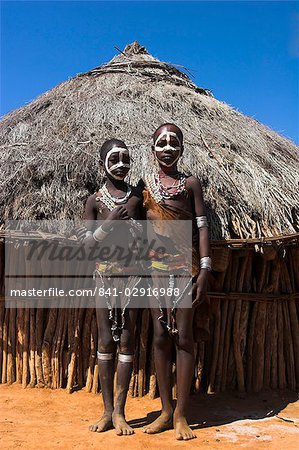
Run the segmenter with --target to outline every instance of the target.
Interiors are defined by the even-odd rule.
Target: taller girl
[[[161,415],[152,423],[147,426],[144,431],[149,434],[158,433],[174,426],[177,440],[188,440],[196,437],[187,422],[186,416],[189,396],[194,369],[194,343],[192,321],[193,323],[195,307],[206,300],[206,292],[208,273],[211,268],[211,263],[208,233],[208,227],[200,181],[193,176],[187,176],[178,170],[177,163],[183,152],[183,133],[179,127],[170,123],[164,123],[154,133],[152,150],[159,166],[158,174],[145,176],[144,204],[148,221],[163,220],[192,220],[193,228],[193,238],[197,238],[197,242],[192,249],[192,272],[189,286],[181,287],[181,295],[186,295],[191,289],[191,281],[193,281],[192,292],[193,303],[191,307],[180,307],[179,303],[176,308],[161,308],[161,302],[157,302],[158,298],[153,300],[151,309],[154,327],[154,344],[155,364],[162,406]],[[163,265],[157,252],[152,251],[152,270],[153,286],[162,274],[168,270],[170,283],[174,283],[176,274],[181,273],[183,256],[177,233],[173,233],[172,237],[174,252],[163,258]],[[177,402],[175,410],[173,410],[172,388],[172,354],[173,344],[176,350]],[[161,227],[152,226],[156,243],[165,243],[166,236],[161,236]]]

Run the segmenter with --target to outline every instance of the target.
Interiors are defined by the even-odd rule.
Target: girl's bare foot
[[[116,431],[116,434],[120,436],[121,435],[130,435],[134,434],[134,430],[129,426],[125,419],[124,415],[120,413],[115,413],[115,411],[112,415],[112,417],[113,425]]]
[[[189,426],[185,417],[183,416],[179,416],[175,411],[174,416],[174,424],[176,439],[179,440],[190,440],[196,438],[196,436],[193,432]]]
[[[173,424],[172,413],[168,413],[164,411],[162,411],[160,416],[153,422],[144,428],[143,431],[148,434],[155,434],[169,429],[172,428]]]
[[[103,415],[98,422],[89,426],[89,430],[95,432],[103,432],[107,430],[112,427],[112,414],[110,413],[104,413]]]

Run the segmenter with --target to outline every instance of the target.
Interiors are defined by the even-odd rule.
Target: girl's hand
[[[126,208],[122,205],[116,207],[110,212],[102,225],[103,230],[108,232],[112,230],[116,224],[112,222],[122,220],[128,220],[129,218]]]
[[[192,288],[192,295],[193,301],[191,306],[196,307],[203,303],[208,301],[207,294],[206,296],[207,291],[208,271],[207,269],[201,269],[196,281]]]
[[[125,206],[122,205],[115,207],[108,215],[106,219],[107,220],[125,220],[129,219],[129,217],[126,209]]]

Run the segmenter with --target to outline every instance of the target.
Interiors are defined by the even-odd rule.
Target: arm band
[[[100,242],[104,240],[109,233],[109,232],[104,231],[100,225],[94,232],[93,235],[94,240],[97,240],[95,241]]]
[[[207,269],[209,271],[213,270],[212,269],[212,264],[211,257],[204,257],[200,258],[200,268],[203,269]]]
[[[204,227],[208,227],[207,217],[205,216],[197,216],[196,218],[197,226],[199,229]]]

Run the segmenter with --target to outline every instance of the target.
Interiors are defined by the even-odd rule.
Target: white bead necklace
[[[163,197],[160,192],[154,174],[148,174],[150,175],[145,175],[145,183],[151,195],[157,203],[161,203],[163,199]]]
[[[101,195],[100,196],[96,196],[96,202],[100,201],[111,211],[119,204],[122,204],[126,202],[130,195],[132,191],[131,187],[128,187],[128,190],[125,196],[120,198],[117,198],[118,202],[114,201],[116,200],[109,192],[105,183],[98,191]],[[142,230],[142,225],[134,219],[130,217],[129,221],[133,228],[131,227],[130,226],[129,230],[133,236],[135,231],[134,227],[140,234]],[[121,203],[120,202],[121,199]]]
[[[129,186],[125,195],[121,197],[117,197],[113,196],[109,193],[108,189],[105,183],[99,191],[101,195],[96,197],[97,202],[98,201],[100,200],[110,211],[112,210],[118,205],[126,203],[132,191],[130,186]]]

